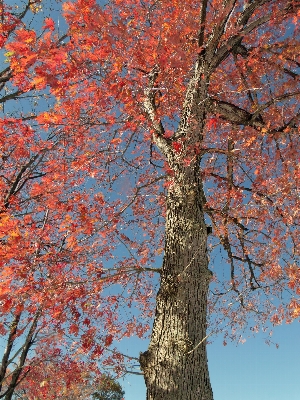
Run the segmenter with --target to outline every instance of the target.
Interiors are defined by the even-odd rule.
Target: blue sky
[[[300,400],[300,381],[299,377],[300,357],[300,324],[296,321],[290,325],[275,326],[272,340],[280,345],[278,350],[275,345],[265,345],[266,333],[259,333],[254,337],[249,338],[244,344],[238,345],[231,343],[224,347],[221,338],[208,345],[208,356],[211,381],[214,394],[214,400],[281,400],[285,399],[294,400]],[[141,400],[146,398],[146,391],[142,376],[128,375],[119,381],[125,391],[125,400]],[[144,351],[148,345],[145,341],[131,339],[121,347],[138,355],[137,350]]]
[[[222,343],[223,338],[216,338],[212,344],[208,345],[208,356],[211,381],[214,394],[214,400],[299,400],[300,394],[299,366],[300,346],[300,326],[297,321],[292,324],[279,326],[274,328],[273,342],[279,344],[279,349],[274,345],[268,346],[264,340],[266,333],[260,333],[250,338],[243,344],[237,345],[229,342],[225,348]],[[125,391],[125,400],[142,400],[146,398],[146,390],[142,376],[128,375],[119,381]],[[125,341],[120,346],[124,353],[138,356],[139,351],[146,351],[148,341],[132,338]],[[62,22],[59,18],[60,25],[62,30]],[[10,4],[16,4],[12,0]]]

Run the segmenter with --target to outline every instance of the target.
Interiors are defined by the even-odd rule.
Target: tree
[[[54,399],[67,400],[123,400],[124,398],[124,392],[120,384],[108,375],[98,373],[96,367],[92,373],[90,367],[85,363],[72,360],[71,359],[63,360],[57,358],[49,362],[44,364],[37,368],[21,383],[14,392],[13,400],[32,400],[41,399],[56,400]],[[90,371],[87,374],[86,370]]]
[[[125,393],[122,389],[122,388],[120,384],[109,377],[106,377],[101,384],[101,386],[97,391],[92,394],[93,400],[122,400]]]
[[[61,35],[51,15],[45,18],[42,1],[30,1],[21,12],[2,4],[3,32],[1,38],[8,64],[0,75],[6,114],[1,125],[2,160],[1,253],[2,270],[1,297],[4,323],[2,333],[13,339],[22,314],[20,337],[37,318],[38,346],[42,349],[34,363],[44,362],[49,348],[67,348],[73,357],[87,355],[100,360],[103,365],[115,365],[118,373],[129,368],[121,366],[125,358],[115,351],[112,356],[106,350],[115,339],[136,334],[142,337],[148,329],[153,310],[154,274],[161,274],[150,346],[139,358],[147,388],[147,399],[213,399],[207,364],[206,341],[208,335],[222,331],[225,343],[227,338],[235,340],[250,318],[255,320],[254,331],[261,325],[289,322],[298,317],[300,308],[299,229],[299,67],[299,2],[291,0],[215,0],[159,1],[113,0],[102,6],[91,0],[78,0],[62,3],[65,34]],[[7,378],[12,339],[8,339],[8,355],[2,363],[2,380],[11,380],[11,391],[1,396],[8,400],[21,379],[25,381],[31,358],[26,353],[12,378]],[[31,12],[41,16],[42,23],[34,25],[27,19]],[[153,266],[164,250],[162,268]],[[119,305],[126,305],[128,313],[119,313]]]

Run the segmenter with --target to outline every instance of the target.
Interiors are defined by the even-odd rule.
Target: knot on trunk
[[[142,371],[145,373],[148,368],[150,367],[152,358],[152,354],[151,354],[150,350],[148,350],[140,354],[139,359],[139,360]]]

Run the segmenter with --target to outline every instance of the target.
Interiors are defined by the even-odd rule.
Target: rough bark
[[[161,276],[161,285],[158,293],[155,318],[150,344],[148,350],[140,355],[140,362],[144,375],[147,388],[147,400],[212,400],[213,396],[209,378],[205,340],[206,332],[207,297],[209,283],[212,275],[208,267],[208,261],[206,251],[207,235],[202,206],[202,188],[200,178],[199,168],[196,163],[188,167],[181,167],[169,189],[167,203],[165,252]]]

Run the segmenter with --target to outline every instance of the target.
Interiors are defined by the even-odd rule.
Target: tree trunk
[[[203,200],[202,187],[198,162],[190,166],[178,168],[175,179],[169,188],[167,202],[165,252],[161,277],[161,285],[157,295],[155,319],[150,344],[148,350],[140,355],[140,362],[147,388],[147,400],[213,400],[213,395],[210,383],[207,360],[205,337],[206,333],[207,300],[208,288],[212,275],[208,268],[207,249],[207,234],[202,205]]]

